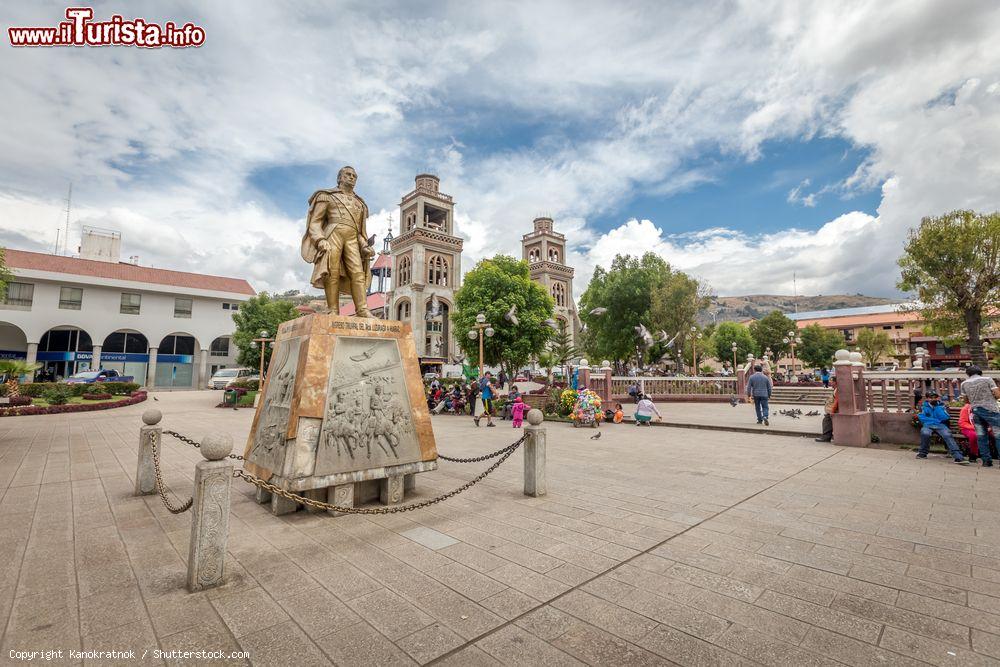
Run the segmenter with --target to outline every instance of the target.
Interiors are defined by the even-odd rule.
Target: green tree
[[[864,328],[859,331],[857,335],[856,346],[857,351],[861,353],[866,363],[870,367],[876,365],[883,356],[891,354],[895,349],[893,342],[887,333],[868,328]]]
[[[12,280],[13,276],[7,267],[5,255],[6,249],[0,246],[0,303],[6,298],[7,284]]]
[[[775,310],[769,313],[759,320],[752,322],[749,326],[750,332],[756,343],[758,353],[763,354],[770,347],[774,360],[786,355],[790,350],[790,346],[782,340],[788,337],[788,332],[797,330],[795,322],[779,311]]]
[[[986,358],[980,332],[995,312],[996,305],[1000,300],[1000,213],[981,214],[966,210],[957,210],[938,217],[924,217],[918,228],[911,230],[903,255],[898,262],[901,268],[900,290],[916,293],[919,304],[917,308],[935,332],[944,337],[950,337],[961,331],[966,339],[973,362],[985,366]]]
[[[550,340],[548,349],[556,361],[556,364],[564,367],[574,358],[578,355],[578,350],[572,343],[572,339],[565,321],[559,320],[559,330],[553,333]]]
[[[812,324],[802,329],[799,334],[802,340],[801,345],[797,346],[796,352],[798,356],[807,367],[817,368],[830,366],[834,358],[834,354],[837,350],[846,348],[846,343],[841,332],[833,330],[828,330],[817,324]]]
[[[990,362],[990,366],[994,368],[1000,369],[1000,339],[992,341],[988,348],[989,354],[991,358]]]
[[[616,255],[609,270],[598,266],[587,289],[580,298],[579,309],[581,319],[588,328],[583,340],[589,359],[610,359],[620,366],[624,360],[635,357],[638,340],[634,328],[641,323],[649,328],[651,324],[651,293],[664,282],[671,272],[668,264],[655,253],[646,253],[641,258],[625,255]],[[591,313],[596,308],[607,309],[598,316]]]
[[[481,260],[464,278],[462,285],[455,295],[456,308],[451,315],[459,345],[470,359],[479,359],[479,339],[470,340],[467,334],[475,325],[477,315],[482,312],[495,331],[495,335],[484,339],[484,364],[489,365],[500,365],[513,377],[518,369],[543,351],[553,332],[544,321],[553,317],[554,301],[542,286],[531,280],[527,262],[504,255],[498,255],[490,259]],[[513,306],[517,306],[516,315],[518,321],[516,325],[506,320],[505,315]]]
[[[266,331],[269,337],[275,337],[280,324],[300,316],[293,303],[286,300],[273,298],[265,291],[243,303],[238,311],[232,315],[236,328],[231,340],[237,348],[237,362],[247,368],[259,369],[261,351],[252,341],[260,336],[260,331]],[[271,348],[267,347],[265,353],[265,369],[270,357]]]
[[[690,338],[692,327],[696,327],[698,314],[710,304],[709,290],[696,279],[680,271],[671,271],[661,282],[652,288],[651,316],[653,327],[656,331],[664,331],[669,338],[678,334],[672,356],[679,362],[690,362],[692,358]],[[709,342],[711,332],[704,332],[697,347],[699,357],[706,353],[712,354]],[[677,357],[683,349],[687,355],[682,359]]]
[[[738,365],[744,362],[748,354],[756,354],[756,347],[754,339],[749,330],[746,326],[735,322],[721,322],[716,328],[712,337],[712,355],[721,362],[726,361],[732,363],[733,356],[732,347],[734,342],[737,346],[736,358]]]

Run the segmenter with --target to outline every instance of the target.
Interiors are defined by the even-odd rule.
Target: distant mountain
[[[901,300],[855,294],[857,295],[827,295],[805,296],[771,295],[757,295],[713,297],[712,304],[707,311],[702,313],[699,319],[702,323],[712,322],[715,313],[714,321],[738,321],[752,318],[757,319],[775,310],[786,312],[801,312],[882,305],[902,302]]]

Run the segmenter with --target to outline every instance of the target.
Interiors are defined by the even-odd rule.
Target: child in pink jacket
[[[523,423],[524,418],[529,409],[529,406],[523,402],[522,398],[519,395],[514,401],[512,408],[512,416],[513,428],[521,428]]]

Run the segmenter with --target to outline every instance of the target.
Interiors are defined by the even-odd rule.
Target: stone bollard
[[[536,497],[546,495],[547,491],[545,470],[546,462],[546,440],[545,429],[542,425],[544,418],[542,411],[537,409],[531,409],[527,417],[528,425],[524,427],[528,437],[523,444],[524,472],[524,495]]]
[[[233,450],[233,440],[229,435],[219,436],[207,436],[202,440],[200,450],[205,459],[196,464],[193,495],[192,522],[188,560],[187,587],[191,593],[222,584],[224,580],[224,564],[229,530],[230,494],[234,468],[233,460],[227,457]]]
[[[135,475],[134,496],[151,495],[156,492],[155,479],[155,472],[153,458],[153,443],[154,437],[158,445],[162,440],[162,429],[157,424],[162,420],[162,412],[157,409],[148,409],[142,413],[142,419],[145,425],[141,427],[136,476]]]

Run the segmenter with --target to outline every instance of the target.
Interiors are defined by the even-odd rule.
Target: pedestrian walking
[[[992,426],[995,433],[1000,433],[1000,412],[997,401],[1000,397],[1000,390],[992,378],[983,376],[980,367],[972,365],[966,369],[968,379],[961,384],[961,393],[971,407],[972,423],[976,430],[978,452],[981,458],[983,467],[994,467],[990,450],[988,429]]]
[[[820,378],[824,388],[829,388],[830,384],[830,378],[831,378],[829,370],[825,367],[822,367],[820,373]]]
[[[487,372],[480,382],[480,395],[482,403],[482,412],[478,415],[474,417],[474,422],[478,428],[480,420],[484,415],[487,420],[487,427],[495,427],[492,417],[493,409],[493,400],[495,395],[495,391],[492,382],[491,374]]]
[[[753,400],[756,416],[757,424],[769,425],[769,400],[772,394],[773,384],[770,378],[763,371],[763,366],[759,364],[754,366],[754,372],[747,381],[746,390],[747,397]]]

